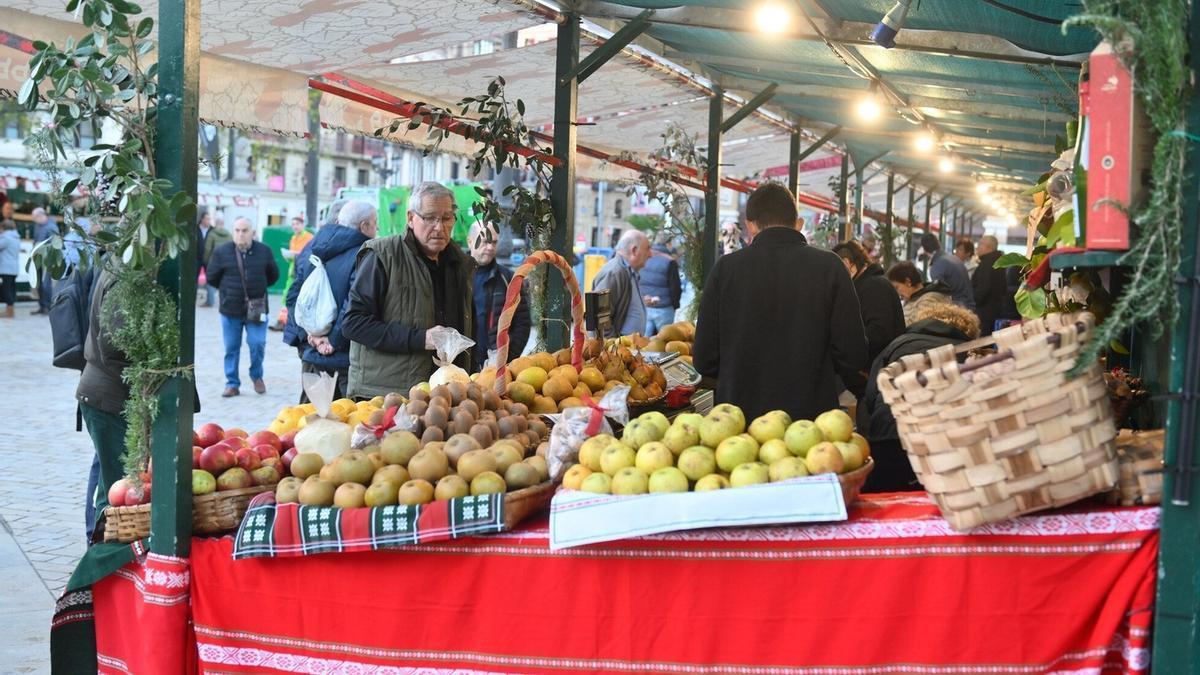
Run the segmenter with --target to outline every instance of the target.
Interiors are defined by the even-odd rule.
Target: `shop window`
[[[369,171],[366,169],[358,169],[357,174],[357,184],[360,186],[368,186],[370,181],[369,176]]]

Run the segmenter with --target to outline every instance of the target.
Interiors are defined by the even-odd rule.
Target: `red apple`
[[[201,445],[200,440],[199,434],[194,430],[193,433],[193,446],[197,446]]]
[[[245,437],[231,436],[224,441],[229,444],[236,450],[242,448],[250,449],[252,446]]]
[[[121,478],[113,483],[108,491],[107,498],[108,504],[115,507],[126,505],[127,494],[132,484],[131,480],[127,478]]]
[[[258,431],[248,437],[247,440],[251,446],[256,448],[261,445],[269,445],[278,451],[282,451],[282,444],[280,438],[272,432],[268,431]]]
[[[203,448],[199,446],[193,446],[193,454],[192,469],[200,469],[200,457],[203,452]]]
[[[234,451],[230,449],[228,445],[221,443],[204,449],[200,457],[200,468],[214,475],[217,475],[236,464],[236,457]]]
[[[140,485],[134,486],[130,486],[125,495],[125,506],[131,506],[149,503],[151,495],[150,483],[143,483]]]
[[[294,447],[294,439],[299,430],[293,430],[285,433],[279,437],[281,445],[280,447],[281,451],[285,451]]]
[[[217,479],[217,487],[218,491],[238,489],[249,487],[254,484],[249,472],[240,467],[232,467],[220,475]]]
[[[242,429],[238,428],[231,428],[225,431],[225,438],[228,439],[234,437],[247,438],[249,434]]]
[[[194,444],[206,448],[211,446],[219,442],[225,438],[225,433],[221,426],[214,423],[208,423],[203,425],[194,433],[196,440]]]
[[[281,461],[285,470],[290,473],[290,466],[293,459],[298,453],[297,449],[294,446],[285,451],[281,457]]]
[[[254,450],[246,448],[241,448],[235,452],[236,464],[248,472],[253,470],[261,466],[261,458]]]
[[[251,477],[255,486],[269,486],[274,485],[280,482],[280,475],[276,468],[269,466],[262,466],[251,472]]]
[[[262,444],[253,447],[253,451],[262,459],[265,460],[272,457],[277,458],[280,456],[279,451],[276,447],[266,444]]]
[[[277,472],[280,477],[285,476],[286,471],[280,458],[276,457],[270,457],[262,460],[261,467],[273,467]]]

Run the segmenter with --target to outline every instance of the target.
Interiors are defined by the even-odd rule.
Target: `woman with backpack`
[[[16,298],[16,277],[19,271],[20,238],[17,232],[15,223],[10,219],[0,220],[0,305],[4,306],[0,313],[0,318],[13,318]]]

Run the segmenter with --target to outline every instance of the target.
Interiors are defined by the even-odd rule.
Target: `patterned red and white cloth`
[[[555,551],[549,549],[544,521],[490,537],[414,545],[397,550],[292,558],[233,560],[231,539],[197,540],[193,548],[193,615],[201,669],[216,672],[387,673],[564,672],[805,674],[1148,673],[1159,517],[1158,507],[1116,508],[1092,506],[1025,517],[962,534],[952,530],[923,495],[870,495],[858,503],[845,523],[680,532]]]

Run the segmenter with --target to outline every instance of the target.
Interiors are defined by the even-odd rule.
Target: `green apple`
[[[597,472],[591,474],[584,479],[580,487],[580,490],[592,493],[601,494],[611,494],[611,478],[606,474]]]
[[[744,425],[738,422],[738,419],[728,414],[715,412],[706,417],[699,430],[702,444],[711,448],[716,448],[724,440],[742,433]]]
[[[774,462],[769,465],[769,477],[771,482],[777,482],[802,477],[809,475],[804,459],[789,454],[789,455]]]
[[[865,461],[860,448],[857,444],[850,442],[839,442],[834,444],[841,454],[844,461],[844,466],[843,471],[849,472],[857,469],[861,467]]]
[[[676,467],[665,467],[657,470],[650,476],[648,485],[649,493],[670,493],[687,492],[689,487],[688,477]]]
[[[819,428],[811,420],[799,420],[792,423],[788,428],[784,437],[785,443],[793,455],[803,458],[809,451],[814,446],[825,441],[823,434]]]
[[[621,440],[627,445],[636,449],[650,442],[660,441],[665,433],[665,429],[660,429],[655,422],[636,419],[628,424],[624,429]]]
[[[677,466],[689,480],[698,480],[702,477],[716,471],[716,463],[714,451],[705,446],[695,446],[685,449],[679,456]]]
[[[193,469],[192,474],[192,489],[193,495],[200,495],[212,493],[216,490],[217,485],[214,476],[208,471],[201,469]]]
[[[778,460],[790,457],[794,457],[783,440],[776,439],[771,439],[766,442],[759,448],[758,459],[769,466],[773,465]]]
[[[633,449],[621,442],[615,442],[610,444],[605,448],[600,457],[600,469],[609,476],[615,476],[621,469],[634,466],[636,462],[636,455]]]
[[[732,472],[734,468],[742,464],[756,461],[758,449],[753,439],[747,436],[738,435],[726,439],[716,448],[715,455],[717,465],[724,471]]]
[[[869,443],[865,437],[857,433],[853,433],[851,437],[850,443],[858,445],[863,455],[864,461],[871,456]]]
[[[779,417],[769,414],[756,418],[750,425],[748,432],[755,440],[761,444],[765,443],[770,440],[783,439],[788,426]]]
[[[728,403],[723,403],[713,407],[709,414],[710,417],[713,413],[727,414],[731,415],[737,420],[740,427],[738,433],[741,433],[746,428],[746,420],[743,412],[738,406]]]
[[[754,461],[740,464],[733,469],[730,478],[730,483],[732,487],[736,488],[750,485],[761,484],[769,482],[769,468],[763,463]]]
[[[599,434],[584,441],[579,450],[579,463],[588,469],[593,472],[600,471],[600,457],[604,449],[609,445],[618,441],[614,437],[608,434]]]
[[[669,448],[671,452],[677,456],[686,448],[696,445],[700,442],[700,436],[698,427],[689,423],[680,424],[676,423],[669,428],[663,438],[662,442]]]
[[[765,414],[765,416],[771,416],[781,420],[785,427],[789,426],[792,422],[792,418],[786,411],[780,410],[774,410]]]
[[[672,420],[672,426],[678,426],[686,424],[698,430],[704,419],[704,416],[697,413],[681,413]]]
[[[636,453],[635,466],[646,475],[650,475],[661,468],[674,466],[675,456],[667,446],[660,442],[651,442],[641,447]]]
[[[853,422],[847,413],[839,409],[835,409],[823,413],[816,418],[815,423],[822,432],[826,440],[832,442],[849,442],[854,429]]]
[[[839,473],[844,469],[845,461],[837,446],[830,442],[823,442],[810,449],[804,459],[809,474],[814,475],[825,473]]]
[[[716,490],[727,489],[731,487],[729,480],[725,477],[716,473],[711,473],[697,480],[694,489],[696,492]]]
[[[661,412],[655,411],[651,411],[640,415],[637,419],[644,422],[650,422],[660,430],[660,438],[668,430],[671,424],[667,417]]]
[[[645,494],[648,488],[648,479],[646,475],[635,467],[625,467],[620,470],[612,477],[611,484],[611,493],[615,495],[622,495]]]

